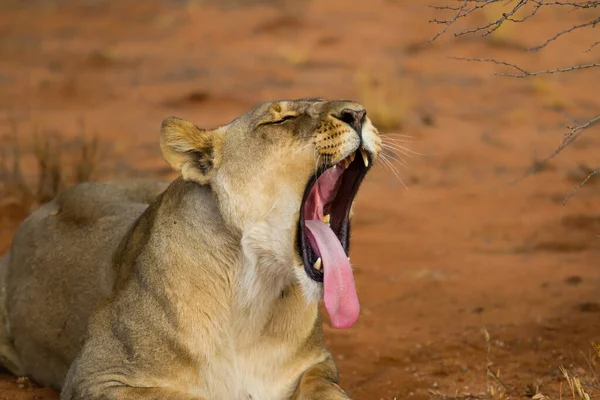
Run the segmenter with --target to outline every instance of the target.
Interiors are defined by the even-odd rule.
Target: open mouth
[[[324,301],[334,327],[343,328],[351,326],[358,318],[359,306],[352,271],[348,257],[350,228],[349,219],[350,208],[362,181],[370,167],[371,161],[369,153],[361,149],[348,155],[345,159],[331,167],[319,170],[308,182],[303,198],[298,226],[298,238],[297,242],[306,273],[313,280],[324,284]]]

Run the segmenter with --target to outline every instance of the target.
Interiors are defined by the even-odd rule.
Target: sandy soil
[[[359,99],[365,103],[371,115],[386,111],[380,96],[387,96],[400,125],[387,131],[412,137],[388,136],[422,155],[402,156],[408,166],[395,162],[404,185],[382,162],[371,175],[357,198],[352,255],[363,312],[355,328],[339,331],[326,327],[327,343],[341,369],[342,384],[357,399],[429,399],[431,389],[443,393],[478,393],[486,391],[486,344],[480,329],[485,327],[491,336],[489,357],[512,399],[524,397],[534,388],[558,398],[560,364],[583,375],[591,341],[600,341],[600,239],[599,179],[592,179],[565,207],[560,203],[597,162],[600,139],[592,130],[539,172],[520,181],[526,171],[556,148],[572,118],[583,121],[599,114],[600,100],[597,95],[598,72],[592,71],[528,80],[496,76],[499,66],[453,60],[448,57],[496,57],[537,69],[599,60],[600,48],[582,53],[594,41],[589,31],[576,32],[537,54],[524,51],[568,25],[581,21],[572,13],[542,13],[526,27],[507,29],[489,39],[474,37],[455,40],[449,34],[424,49],[420,45],[440,27],[428,23],[435,11],[426,6],[436,1],[372,0],[367,2],[315,1],[305,4],[291,1],[227,2],[227,7],[217,7],[218,2],[182,1],[145,2],[65,1],[4,1],[0,6],[0,131],[8,132],[17,124],[20,140],[27,143],[35,129],[75,138],[82,118],[87,132],[97,132],[108,153],[103,159],[99,178],[122,176],[170,176],[159,154],[157,130],[163,117],[176,114],[208,127],[224,123],[264,100],[310,96]],[[0,376],[0,400],[58,399],[52,389],[22,387],[14,376]],[[19,217],[5,206],[0,217],[0,252],[8,247]],[[35,176],[35,166],[26,154],[23,170],[28,178]],[[463,29],[480,20],[474,19],[459,24]],[[378,90],[364,79],[382,82]]]

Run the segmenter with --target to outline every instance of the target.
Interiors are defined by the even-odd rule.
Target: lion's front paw
[[[351,398],[339,385],[335,384],[334,384],[338,391],[338,393],[331,399],[340,400],[351,400]]]
[[[348,394],[338,385],[334,383],[329,383],[328,386],[321,391],[315,393],[311,398],[311,400],[352,400]]]

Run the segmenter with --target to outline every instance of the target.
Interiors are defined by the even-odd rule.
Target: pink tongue
[[[352,326],[358,318],[360,309],[352,271],[350,264],[338,238],[328,225],[318,220],[305,220],[306,233],[312,248],[322,259],[324,274],[324,302],[334,328],[347,328]]]

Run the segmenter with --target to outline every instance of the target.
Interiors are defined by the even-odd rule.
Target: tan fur
[[[318,165],[337,163],[360,146],[357,133],[333,115],[346,108],[363,109],[357,103],[301,100],[266,103],[217,130],[203,130],[186,121],[170,117],[163,122],[160,142],[166,161],[183,175],[172,183],[132,180],[86,183],[74,186],[32,214],[17,229],[10,252],[0,260],[0,362],[15,374],[27,374],[37,381],[61,390],[61,400],[205,399],[224,400],[316,399],[330,400],[350,398],[337,386],[338,371],[323,343],[318,301],[322,298],[322,286],[307,277],[296,249],[296,226],[304,188]],[[381,148],[377,132],[367,120],[363,126],[363,146],[375,158]],[[286,116],[291,119],[274,124]]]

